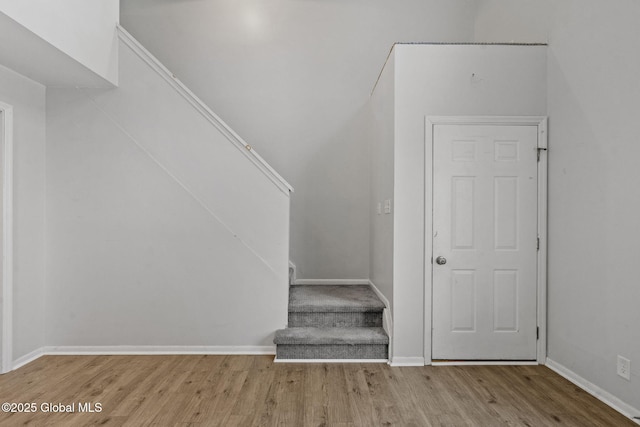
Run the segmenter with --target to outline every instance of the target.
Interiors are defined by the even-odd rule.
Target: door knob
[[[436,262],[438,265],[442,265],[446,264],[447,261],[445,257],[441,256],[439,256],[436,258]]]

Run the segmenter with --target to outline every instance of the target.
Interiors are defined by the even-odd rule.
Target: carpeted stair
[[[294,285],[290,287],[288,318],[288,328],[276,331],[274,342],[277,347],[277,358],[281,360],[290,359],[388,359],[388,337],[382,326],[382,317],[385,306],[369,285]]]

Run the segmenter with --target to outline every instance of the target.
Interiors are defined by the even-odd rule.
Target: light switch
[[[380,215],[382,212],[382,204],[383,203],[379,202],[378,201],[376,210],[378,215]]]

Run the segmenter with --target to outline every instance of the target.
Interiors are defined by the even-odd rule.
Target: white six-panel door
[[[433,131],[433,256],[432,359],[459,360],[536,360],[537,292],[537,146],[538,126],[476,125],[434,125]]]

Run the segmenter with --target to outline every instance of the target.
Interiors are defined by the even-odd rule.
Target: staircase
[[[384,360],[388,359],[388,336],[382,327],[382,317],[385,306],[369,285],[294,285],[290,286],[288,313],[288,328],[276,331],[274,342],[277,348],[277,360],[308,359],[353,359]]]

